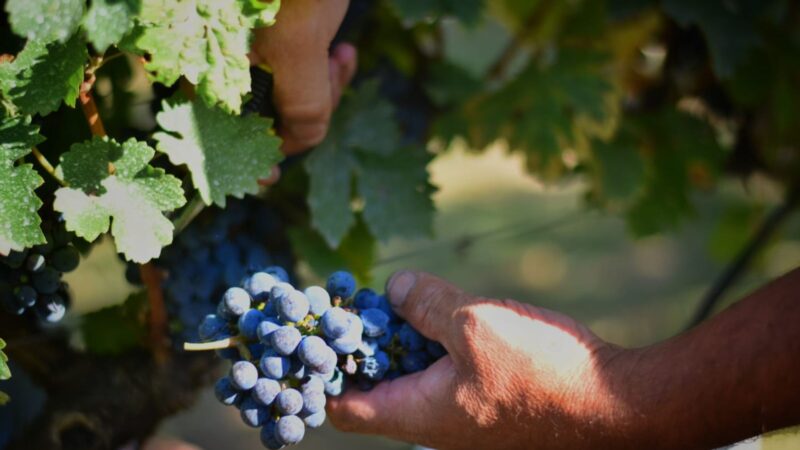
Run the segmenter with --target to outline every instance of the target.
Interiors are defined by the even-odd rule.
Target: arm
[[[328,404],[332,423],[345,430],[386,435],[439,448],[548,448],[571,449],[594,448],[711,448],[800,421],[800,392],[796,383],[800,372],[800,270],[795,270],[689,333],[648,348],[627,350],[608,344],[568,316],[516,302],[473,297],[426,273],[400,272],[387,285],[394,308],[425,335],[442,343],[450,354],[423,372],[379,384],[372,392],[350,392]]]

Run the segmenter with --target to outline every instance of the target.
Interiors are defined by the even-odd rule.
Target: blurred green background
[[[431,168],[434,179],[440,190],[437,195],[436,239],[392,242],[381,247],[373,288],[381,288],[384,280],[396,269],[412,268],[434,272],[471,292],[487,296],[511,298],[562,311],[585,322],[602,337],[623,346],[643,346],[674,335],[683,329],[703,294],[741,244],[743,239],[726,235],[721,215],[738,205],[750,204],[755,195],[767,205],[774,204],[780,197],[765,181],[754,184],[748,193],[736,182],[696,198],[699,213],[676,232],[633,241],[622,218],[585,209],[581,202],[582,188],[577,181],[546,188],[524,173],[520,159],[507,155],[500,146],[478,156],[457,148],[435,161]],[[159,435],[176,437],[207,449],[260,449],[258,432],[243,425],[236,410],[220,406],[208,391],[192,409],[165,422]],[[68,278],[78,300],[72,314],[96,309],[111,299],[122,299],[131,286],[120,284],[124,268],[109,245],[102,245]],[[726,298],[730,303],[758,286],[800,264],[800,215],[795,214]],[[409,448],[408,444],[342,433],[327,426],[322,430],[309,433],[298,449]],[[783,435],[750,448],[800,449],[800,438]],[[321,282],[303,266],[299,267],[308,283]]]

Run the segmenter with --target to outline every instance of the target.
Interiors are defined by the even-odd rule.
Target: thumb
[[[455,286],[435,276],[423,272],[401,271],[394,274],[387,283],[387,292],[393,309],[423,335],[442,344],[451,352],[461,339],[459,330],[463,330],[465,317],[462,313],[467,306],[476,303],[476,299]]]

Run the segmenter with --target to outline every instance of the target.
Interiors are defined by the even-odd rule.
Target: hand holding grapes
[[[390,299],[397,312],[424,335],[443,344],[450,353],[423,372],[380,383],[370,392],[348,391],[343,397],[330,399],[329,413],[334,424],[346,430],[381,434],[442,449],[465,448],[574,448],[597,443],[596,439],[589,441],[585,431],[587,422],[598,428],[611,425],[612,401],[604,391],[603,376],[619,350],[605,343],[576,321],[560,314],[511,301],[502,301],[473,297],[439,279],[424,273],[400,272],[388,284]]]

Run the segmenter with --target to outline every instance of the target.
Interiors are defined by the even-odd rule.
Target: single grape
[[[302,336],[298,329],[292,326],[282,326],[270,334],[270,342],[274,350],[279,354],[287,356],[292,354],[298,346],[302,338]]]
[[[283,282],[279,282],[271,289],[270,294],[271,303],[277,306],[277,302],[281,299],[288,297],[291,292],[294,291],[294,287],[287,283]]]
[[[301,385],[301,391],[304,393],[315,390],[320,392],[324,392],[325,386],[323,379],[317,376],[307,376],[303,381]]]
[[[336,271],[327,280],[326,288],[332,297],[339,297],[343,299],[349,298],[355,290],[356,281],[353,275],[345,271]]]
[[[286,445],[295,445],[302,441],[305,433],[305,426],[303,421],[298,417],[294,415],[288,415],[280,418],[275,429],[275,435],[278,441]]]
[[[244,285],[244,289],[257,301],[265,301],[269,300],[271,290],[278,282],[272,275],[262,272],[257,272],[245,280]]]
[[[397,332],[398,339],[403,348],[409,351],[419,351],[423,349],[425,345],[425,338],[408,323],[404,323]]]
[[[306,366],[294,355],[290,357],[290,370],[288,376],[290,379],[297,380],[301,380],[305,377],[306,373]]]
[[[13,269],[17,269],[21,267],[25,262],[28,254],[27,250],[22,252],[12,251],[6,256],[0,255],[0,261],[4,262],[7,266]]]
[[[301,341],[297,349],[297,353],[299,358],[304,364],[309,366],[313,370],[320,372],[325,372],[325,370],[320,370],[320,367],[324,365],[328,356],[326,350],[330,350],[330,349],[323,339],[317,336],[306,336]]]
[[[304,292],[309,301],[310,306],[309,310],[312,315],[316,316],[320,316],[326,312],[327,310],[331,308],[331,301],[330,296],[324,288],[317,286],[312,286],[304,290]]]
[[[50,258],[50,264],[57,270],[65,273],[70,272],[76,269],[80,262],[80,254],[74,246],[68,245],[55,251]]]
[[[223,296],[218,308],[218,314],[225,318],[232,319],[236,319],[250,309],[251,302],[251,298],[247,291],[241,288],[233,287],[227,290]]]
[[[280,384],[275,380],[267,378],[259,378],[251,391],[252,397],[259,403],[265,406],[270,406],[274,401],[276,397],[281,390]]]
[[[64,316],[66,312],[66,306],[63,298],[57,294],[45,294],[40,296],[34,308],[34,310],[38,318],[43,321],[49,323],[54,323],[60,321]]]
[[[282,326],[282,325],[275,320],[267,318],[258,324],[256,331],[256,335],[260,342],[266,345],[271,345],[270,337],[273,332]]]
[[[303,401],[302,411],[304,415],[310,415],[324,410],[326,403],[326,397],[323,391],[310,390],[302,393],[302,403]]]
[[[404,371],[408,373],[413,373],[421,371],[428,367],[429,361],[427,353],[422,351],[411,351],[404,355],[401,360],[401,365]]]
[[[377,337],[384,334],[388,331],[389,318],[384,312],[376,308],[362,310],[360,313],[360,317],[363,324],[364,334],[369,337]]]
[[[324,409],[314,414],[307,415],[303,417],[303,421],[306,427],[314,429],[322,426],[326,418],[326,413]]]
[[[253,364],[248,361],[239,361],[233,364],[229,375],[233,386],[238,390],[245,391],[254,387],[258,378],[258,370]]]
[[[256,309],[250,309],[239,317],[238,324],[239,333],[248,340],[254,340],[258,339],[257,332],[259,324],[267,319],[262,312]]]
[[[293,415],[297,414],[302,410],[304,402],[302,394],[294,388],[287,388],[280,392],[275,399],[275,407],[278,412],[283,415]]]
[[[283,379],[289,372],[291,365],[289,358],[278,354],[274,349],[267,349],[262,356],[259,364],[262,371],[266,377],[277,380]]]
[[[227,330],[227,322],[215,314],[207,314],[198,327],[198,334],[201,339],[206,340],[213,340],[219,335]]]
[[[378,296],[378,303],[376,307],[385,313],[389,318],[390,322],[396,322],[400,320],[400,319],[394,311],[389,301],[387,296],[385,294]]]
[[[37,273],[33,274],[31,278],[33,286],[40,294],[53,294],[59,289],[61,275],[58,271],[51,267],[46,267]]]
[[[354,299],[354,306],[360,310],[364,310],[374,308],[378,308],[380,301],[380,296],[373,290],[368,288],[364,288],[356,292]]]
[[[229,406],[235,404],[240,394],[236,391],[228,377],[223,377],[216,382],[214,389],[215,397],[222,403]]]
[[[243,399],[243,400],[239,407],[241,416],[244,423],[252,427],[258,427],[264,424],[269,417],[269,410],[264,406],[260,404],[252,397],[248,397]]]
[[[329,379],[323,379],[324,386],[324,390],[325,394],[332,396],[337,396],[341,394],[343,390],[344,386],[344,375],[337,367],[334,371],[333,376]]]
[[[37,273],[44,269],[46,262],[45,258],[43,255],[36,253],[32,253],[27,257],[25,265],[28,271],[33,273]]]
[[[262,427],[260,434],[260,438],[262,443],[267,449],[274,450],[279,450],[285,446],[277,439],[276,433],[277,421],[272,419],[268,419]]]
[[[387,353],[381,351],[377,351],[374,356],[371,356],[363,359],[359,364],[359,373],[368,380],[373,381],[381,381],[390,367],[390,359]]]
[[[322,315],[320,323],[323,332],[329,339],[338,339],[345,335],[351,327],[351,315],[343,309],[339,307],[333,307],[327,311]]]
[[[34,306],[38,298],[38,295],[35,289],[28,285],[23,285],[15,289],[14,295],[16,303],[19,307],[25,308],[29,308]]]
[[[290,283],[290,278],[288,273],[283,267],[277,266],[271,266],[264,269],[263,272],[267,273],[271,275],[276,279],[281,282]]]
[[[301,291],[293,290],[286,296],[277,299],[276,307],[281,319],[288,322],[298,322],[305,318],[309,311],[309,302],[306,296]]]

